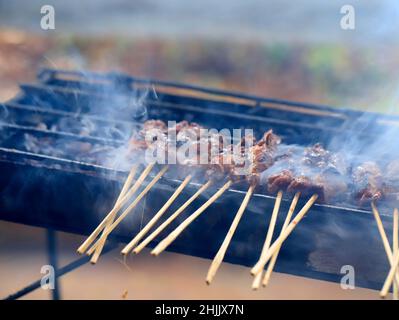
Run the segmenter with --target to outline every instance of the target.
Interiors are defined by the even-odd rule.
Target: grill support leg
[[[54,269],[55,274],[54,277],[54,288],[51,292],[53,301],[54,300],[60,300],[60,286],[58,276],[58,262],[57,241],[57,236],[56,232],[52,229],[48,229],[46,230],[47,240],[47,248],[49,265],[51,265]]]

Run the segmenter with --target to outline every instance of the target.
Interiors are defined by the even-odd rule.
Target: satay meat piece
[[[331,170],[329,171],[335,170],[338,174],[345,175],[348,173],[348,168],[345,161],[339,154],[331,152],[325,149],[320,143],[317,143],[312,146],[305,149],[303,158],[302,162],[306,165],[324,170]]]
[[[276,193],[280,190],[286,190],[291,183],[292,183],[294,179],[294,175],[293,174],[290,170],[285,169],[280,172],[276,174],[269,176],[267,183],[268,192],[275,194]]]
[[[281,141],[280,137],[274,134],[272,130],[268,130],[263,136],[256,144],[249,148],[247,160],[250,165],[247,170],[246,177],[247,182],[252,185],[258,185],[260,182],[260,176],[262,172],[263,172],[272,166],[274,162],[274,156],[278,145]]]
[[[355,199],[362,205],[368,202],[382,199],[383,195],[382,175],[381,171],[379,167],[376,163],[372,162],[366,162],[354,168],[352,172],[352,176],[353,182],[355,186]]]
[[[302,176],[302,175],[294,178],[287,188],[287,191],[291,193],[301,192],[302,195],[309,195],[318,194],[319,196],[319,201],[323,202],[325,201],[324,190],[323,185],[317,183],[308,177],[306,176]]]

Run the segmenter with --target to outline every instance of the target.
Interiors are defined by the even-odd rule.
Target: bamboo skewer
[[[274,268],[280,250],[282,245],[280,245],[276,250],[269,263],[262,282],[262,286],[266,287],[267,286]],[[294,212],[300,196],[300,192],[299,192],[297,193],[296,193],[292,201],[288,212],[281,231],[280,235],[285,231],[289,223]]]
[[[144,189],[135,199],[120,215],[114,222],[101,236],[97,241],[97,242],[92,245],[96,248],[102,240],[103,237],[107,237],[119,224],[136,206],[139,202],[148,192],[156,183],[163,175],[167,170],[169,166],[165,165],[160,171],[151,181]],[[98,256],[95,252],[91,260],[91,263],[96,263]]]
[[[114,207],[118,204],[125,195],[129,188],[132,182],[134,177],[137,170],[137,165],[134,165],[131,169],[129,174],[124,184],[115,204]],[[108,220],[103,232],[113,223],[117,212],[115,212],[112,217]],[[99,255],[100,255],[105,244],[106,240],[106,238],[103,239],[103,240],[95,250],[99,251]],[[86,254],[91,255],[93,252],[93,250],[89,250]]]
[[[105,219],[107,219],[106,224],[103,229],[102,234],[99,238],[102,241],[96,241],[99,243],[95,246],[91,246],[87,251],[86,254],[90,256],[97,250],[95,254],[97,258],[100,256],[102,249],[105,244],[107,236],[103,237],[101,236],[106,233],[106,231],[113,223],[118,212],[131,196],[134,195],[150,172],[153,167],[153,164],[149,164],[143,172],[126,195],[122,196],[119,204],[118,200],[115,206],[110,213]],[[96,261],[98,259],[92,259]]]
[[[399,253],[394,257],[393,262],[391,268],[387,277],[385,281],[382,289],[380,293],[381,298],[385,298],[388,293],[390,287],[391,287],[393,280],[394,282],[395,275],[397,271],[399,263]]]
[[[139,165],[133,165],[126,180],[118,197],[116,202],[119,202],[124,196],[128,190],[133,180],[137,170],[138,166]]]
[[[399,228],[399,214],[398,209],[395,208],[393,214],[393,256],[397,255],[399,252],[399,240],[398,238],[399,236],[398,232]],[[399,298],[399,294],[398,290],[399,290],[398,284],[394,280],[393,291],[393,300],[398,300]],[[398,270],[396,275],[398,276]]]
[[[282,191],[279,191],[276,198],[275,203],[270,221],[267,233],[263,247],[261,253],[260,259],[265,256],[266,253],[270,246],[272,239],[276,223],[283,194]],[[252,284],[252,289],[255,290],[259,288],[262,277],[263,271],[265,265],[263,265],[259,272],[256,274]]]
[[[206,279],[206,283],[209,285],[212,281],[219,267],[222,262],[228,247],[237,227],[244,212],[249,202],[254,190],[255,186],[251,185],[248,190],[233,221],[223,242],[219,250],[213,260],[209,269]]]
[[[278,248],[285,240],[289,236],[296,226],[306,214],[317,199],[319,195],[314,194],[308,201],[287,227],[285,231],[280,234],[280,235],[269,249],[263,258],[260,259],[251,270],[251,275],[255,275],[262,270],[263,266],[267,263]]]
[[[114,221],[117,214],[120,209],[132,195],[136,192],[143,182],[145,178],[146,178],[150,171],[148,166],[139,177],[132,187],[129,191],[129,195],[126,195],[127,190],[126,190],[120,194],[114,207],[107,217],[103,220],[107,219],[106,224],[102,231],[103,235],[110,226]],[[97,256],[99,256],[105,244],[107,237],[102,238],[100,235],[101,240],[102,239],[98,246],[93,246],[89,248],[86,252],[87,255],[90,256],[97,250]],[[151,166],[151,170],[152,168],[154,166]]]
[[[121,252],[124,255],[128,254],[145,235],[166,211],[175,200],[180,194],[190,181],[192,177],[191,175],[188,175],[185,179],[175,191],[165,204],[162,207],[153,217],[146,225],[125,247]]]
[[[78,253],[83,254],[97,237],[107,224],[108,220],[115,216],[115,215],[120,209],[130,198],[137,190],[143,182],[152,169],[154,165],[153,163],[148,165],[134,184],[131,188],[123,197],[114,207],[97,227],[92,233],[83,243],[77,250]]]
[[[382,223],[379,212],[377,208],[374,203],[372,201],[371,205],[374,216],[375,219],[377,224],[378,230],[380,234],[387,257],[391,267],[393,266],[393,262],[394,258],[392,252],[387,236]],[[396,275],[395,278],[396,283],[399,284],[399,275]]]
[[[137,246],[133,251],[133,253],[137,254],[145,247],[171,223],[197,198],[201,194],[211,185],[211,181],[209,181],[205,184],[192,196],[177,210],[166,220],[154,231]]]
[[[203,212],[214,202],[231,186],[232,182],[230,179],[224,186],[220,189],[200,207],[192,214],[187,218],[173,231],[154,248],[151,252],[151,254],[157,256],[168,247],[191,222],[192,222]]]

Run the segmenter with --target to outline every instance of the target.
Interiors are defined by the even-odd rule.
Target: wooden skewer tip
[[[287,227],[285,231],[277,238],[273,244],[269,249],[265,255],[263,259],[259,260],[256,264],[251,270],[251,275],[256,275],[270,259],[277,249],[285,240],[291,233],[300,221],[306,214],[312,206],[315,201],[317,200],[318,196],[317,194],[314,194],[307,202],[304,206],[296,216]]]
[[[277,194],[274,205],[267,232],[266,236],[261,252],[259,260],[260,262],[267,253],[270,247],[275,226],[280,207],[283,194],[284,193],[280,190]],[[254,287],[259,287],[261,278],[263,271],[265,264],[266,266],[267,260],[265,263],[260,265],[259,268],[256,273],[251,273],[255,278],[252,285]]]
[[[278,255],[282,245],[280,245],[272,257],[269,263],[262,282],[262,286],[265,287],[268,285],[273,270],[278,257]],[[294,212],[300,197],[300,192],[297,192],[292,200],[290,207],[280,232],[280,235],[285,231],[291,220],[291,218]]]
[[[220,247],[211,264],[207,274],[206,281],[207,284],[210,285],[218,270],[222,262],[228,247],[234,234],[239,223],[252,196],[255,186],[251,185],[248,190],[238,210],[224,239]]]

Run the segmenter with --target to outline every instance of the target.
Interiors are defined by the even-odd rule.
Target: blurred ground
[[[207,286],[204,280],[211,261],[172,253],[165,253],[156,258],[150,256],[148,249],[138,256],[130,257],[125,265],[118,250],[116,250],[101,257],[97,265],[93,266],[88,264],[68,274],[61,278],[62,294],[63,299],[122,299],[123,293],[127,291],[127,299],[378,299],[378,292],[359,288],[352,290],[342,290],[339,284],[313,280],[284,274],[274,273],[268,288],[253,292],[250,287],[252,278],[249,274],[249,269],[240,266],[228,264],[222,264],[211,286]],[[41,229],[0,222],[0,298],[16,291],[41,277],[40,270],[42,265],[48,264],[45,251],[45,232]],[[75,251],[79,244],[83,241],[83,237],[63,233],[59,233],[60,265],[66,264],[78,257]],[[23,299],[49,299],[49,292],[41,289],[37,289]]]

